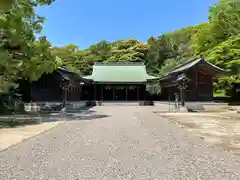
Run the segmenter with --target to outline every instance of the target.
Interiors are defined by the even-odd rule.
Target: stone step
[[[104,102],[97,101],[96,104],[98,106],[138,106],[139,104],[139,102],[129,102],[125,101],[119,102],[108,102],[102,101]]]

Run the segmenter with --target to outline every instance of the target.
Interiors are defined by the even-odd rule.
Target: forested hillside
[[[37,6],[50,5],[53,0],[39,0],[35,1],[23,0],[11,0],[14,5],[10,9],[9,2],[11,1],[6,1],[1,11],[0,23],[2,27],[1,32],[0,66],[2,71],[0,88],[1,92],[6,92],[11,87],[17,87],[17,80],[24,78],[30,81],[38,79],[43,72],[50,72],[59,66],[65,66],[81,74],[90,74],[92,66],[94,62],[112,61],[140,61],[145,62],[148,72],[155,75],[164,75],[172,68],[194,56],[204,55],[206,59],[228,71],[230,76],[220,79],[215,85],[218,91],[224,92],[231,96],[240,96],[240,87],[236,84],[240,82],[240,0],[220,0],[220,2],[209,8],[209,21],[201,23],[195,26],[188,27],[172,32],[167,32],[157,37],[150,37],[147,42],[141,42],[135,39],[119,40],[115,42],[102,41],[83,50],[72,44],[67,45],[63,47],[52,47],[45,37],[35,38],[35,35],[41,31],[44,18],[37,15],[33,9]]]

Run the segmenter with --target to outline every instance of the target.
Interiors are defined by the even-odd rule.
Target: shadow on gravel
[[[66,113],[62,114],[58,111],[45,112],[35,113],[28,113],[14,114],[10,115],[0,116],[0,129],[3,128],[12,128],[20,126],[29,125],[39,124],[44,123],[60,121],[82,120],[91,120],[103,118],[108,117],[107,115],[95,114],[98,112],[91,110],[92,106],[89,106],[78,110],[73,110]]]
[[[62,119],[66,121],[70,121],[85,120],[92,120],[105,118],[110,116],[103,114],[97,114],[97,112],[93,110],[90,109],[94,106],[89,106],[84,108],[83,108],[80,110],[75,110],[67,111],[67,113],[65,114],[59,114],[61,120]]]
[[[72,114],[68,114],[64,116],[68,122],[69,121],[84,120],[92,120],[104,118],[109,117],[108,115],[95,114],[91,115],[79,115],[76,113]]]

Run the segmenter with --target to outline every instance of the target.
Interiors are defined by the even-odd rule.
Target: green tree
[[[99,57],[95,60],[103,61],[107,61],[106,60],[111,57],[112,54],[111,51],[112,46],[111,43],[110,43],[106,41],[100,41],[100,42],[96,44],[89,47],[88,50],[92,52],[91,53]]]
[[[0,0],[0,13],[3,12],[1,13],[8,11],[10,8],[11,10],[11,8],[14,4],[16,1],[17,0]]]
[[[165,71],[166,70],[161,70],[170,66],[167,66],[168,62],[172,62],[169,64],[175,64],[175,60],[176,64],[180,64],[177,61],[181,61],[180,60],[191,56],[191,51],[190,46],[191,42],[191,38],[193,35],[194,31],[194,27],[188,27],[170,33],[166,33],[160,37],[156,38],[151,37],[148,41],[148,52],[146,60],[146,63],[148,70],[154,73],[166,74],[161,71]]]
[[[108,61],[140,61],[144,62],[147,52],[148,49],[146,44],[144,43],[139,42],[138,40],[133,39],[129,39],[127,40],[120,40],[113,43],[112,44],[111,52],[112,56],[108,58]]]
[[[77,56],[75,55],[79,50],[78,46],[77,46],[73,44],[70,44],[63,47],[55,47],[51,48],[51,52],[54,57],[59,57],[61,60],[61,65],[73,71],[77,71],[77,69],[75,67],[75,63],[77,60]]]
[[[209,49],[214,47],[217,43],[216,41],[215,43],[214,37],[212,31],[213,31],[211,23],[202,23],[196,26],[195,26],[194,30],[194,34],[191,39],[191,47],[192,55],[198,55],[208,50]]]
[[[234,98],[240,95],[240,87],[235,85],[239,83],[240,83],[240,36],[236,36],[231,38],[215,47],[205,52],[206,58],[208,60],[214,64],[224,69],[230,74],[219,79],[217,84],[215,86],[217,90],[223,90],[227,93],[226,94]]]
[[[240,1],[238,0],[221,0],[216,4],[210,8],[209,13],[210,11],[209,20],[213,27],[214,37],[219,43],[221,40],[225,40],[231,36],[234,36],[239,35],[240,31]]]
[[[0,54],[1,60],[0,67],[1,71],[0,80],[1,78],[0,87],[0,92],[4,92],[8,91],[12,87],[17,87],[16,81],[21,78],[31,80],[36,79],[40,77],[42,73],[47,72],[52,70],[56,67],[55,63],[57,62],[55,57],[51,56],[49,52],[50,43],[44,37],[40,37],[39,40],[36,40],[35,35],[41,31],[44,18],[39,16],[35,12],[35,7],[46,4],[50,4],[53,0],[40,0],[34,1],[20,0],[16,0],[15,2],[8,11],[1,12],[0,19]],[[46,64],[51,65],[46,68]],[[44,59],[44,63],[40,62]],[[36,71],[32,70],[32,69],[36,68]],[[50,63],[46,63],[47,60]],[[27,68],[31,68],[30,70]]]

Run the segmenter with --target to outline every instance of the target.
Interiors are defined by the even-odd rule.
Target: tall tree
[[[35,1],[23,0],[16,0],[14,4],[7,11],[1,12],[0,21],[1,30],[0,35],[0,52],[1,60],[0,67],[1,71],[0,80],[1,78],[0,87],[0,92],[6,92],[10,87],[18,85],[14,82],[20,78],[24,78],[29,79],[31,76],[31,80],[39,78],[42,73],[46,72],[53,70],[56,66],[57,61],[49,52],[50,43],[46,39],[45,37],[40,37],[37,42],[35,38],[35,34],[40,32],[42,28],[42,23],[44,22],[44,18],[39,16],[35,13],[35,7],[42,5],[49,4],[53,1],[51,0],[39,0]],[[45,62],[46,61],[51,61],[47,64],[52,64],[47,68],[45,67],[46,63],[42,63],[43,58]],[[38,69],[36,71],[27,69],[30,67]],[[35,67],[32,67],[34,63]],[[29,72],[30,74],[26,73]]]
[[[215,40],[219,40],[219,43],[221,40],[225,40],[231,36],[234,36],[239,35],[240,31],[240,1],[238,0],[221,0],[216,4],[210,8],[209,13],[209,20],[212,25],[213,25],[213,29]]]
[[[111,58],[112,53],[111,55],[111,50],[112,46],[111,43],[110,43],[106,41],[100,41],[100,42],[96,44],[91,46],[88,48],[91,52],[93,54],[96,56],[100,57],[96,59],[99,59],[99,61],[106,61],[110,56]]]
[[[198,25],[194,28],[194,34],[191,39],[191,50],[193,55],[198,55],[204,52],[209,49],[214,47],[217,43],[214,39],[212,25],[211,23],[202,23]]]
[[[135,39],[130,39],[126,40],[120,40],[113,43],[112,44],[111,52],[112,56],[108,58],[108,61],[140,61],[144,63],[147,52],[147,46],[145,43],[141,43],[141,42]]]

